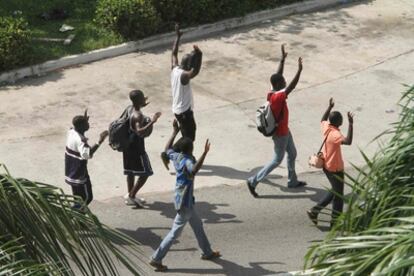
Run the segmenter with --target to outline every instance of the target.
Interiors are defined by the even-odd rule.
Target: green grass
[[[96,0],[31,0],[0,0],[0,16],[8,16],[12,15],[14,11],[18,10],[22,11],[24,17],[28,20],[30,28],[35,38],[65,38],[70,34],[77,35],[70,45],[63,45],[63,42],[46,42],[33,40],[31,47],[33,52],[33,56],[31,64],[35,64],[69,55],[78,54],[124,42],[123,38],[112,32],[106,30],[95,24],[93,20],[96,6]],[[55,20],[47,21],[38,17],[41,13],[49,11],[54,8],[61,8],[65,10],[69,13],[69,18],[62,20]],[[75,27],[75,30],[63,33],[58,31],[62,24],[66,24]]]

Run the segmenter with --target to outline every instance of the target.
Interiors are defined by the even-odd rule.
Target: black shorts
[[[151,176],[153,173],[149,158],[147,154],[145,153],[142,154],[135,151],[125,151],[124,150],[123,155],[124,175],[143,176]]]

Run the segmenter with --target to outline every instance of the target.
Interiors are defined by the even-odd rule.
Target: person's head
[[[286,87],[286,83],[285,79],[282,74],[275,73],[270,77],[270,81],[272,86],[272,89],[276,91],[283,89]]]
[[[83,115],[77,115],[79,116],[75,116],[72,120],[72,122],[74,129],[78,132],[83,133],[87,131],[89,129],[89,125],[88,118]]]
[[[191,56],[190,54],[186,54],[182,57],[180,66],[181,68],[182,69],[187,71],[191,69]]]
[[[173,149],[174,151],[189,155],[192,155],[193,149],[193,142],[190,138],[186,137],[182,137],[174,144]]]
[[[329,123],[334,126],[336,127],[340,127],[341,126],[343,122],[343,118],[340,112],[336,111],[331,111],[329,115]]]
[[[143,92],[140,90],[131,90],[129,94],[130,99],[135,107],[141,107],[146,105],[146,99]]]

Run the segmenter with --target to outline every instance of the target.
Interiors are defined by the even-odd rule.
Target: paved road
[[[305,210],[313,206],[318,199],[324,194],[323,186],[329,185],[322,172],[300,174],[300,178],[308,182],[308,186],[300,189],[287,189],[286,184],[287,179],[274,176],[264,183],[259,185],[257,189],[261,197],[256,199],[250,195],[245,184],[233,185],[223,185],[198,189],[195,193],[197,209],[204,222],[206,232],[214,249],[221,250],[223,257],[219,260],[212,262],[200,260],[200,252],[191,229],[188,224],[178,241],[173,245],[163,262],[170,268],[168,275],[223,275],[246,276],[274,275],[278,273],[299,270],[303,265],[303,258],[311,241],[323,239],[329,223],[322,223],[321,227],[317,228],[308,220]],[[94,213],[106,223],[135,239],[143,245],[144,260],[148,259],[168,232],[171,226],[175,213],[172,201],[172,192],[148,194],[146,209],[136,209],[124,205],[120,197],[102,201],[95,201],[91,206]],[[144,264],[144,271],[150,275],[157,274]],[[323,215],[320,219],[327,220],[329,216]],[[130,275],[122,270],[121,275]],[[171,175],[170,184],[175,180]]]
[[[204,168],[198,177],[196,194],[199,208],[212,244],[223,252],[224,258],[216,263],[201,262],[191,233],[188,228],[165,261],[176,275],[206,274],[249,275],[265,275],[299,269],[303,263],[302,258],[311,240],[323,238],[324,232],[309,225],[304,212],[321,196],[326,180],[317,173],[309,173],[307,159],[320,145],[319,121],[329,98],[335,96],[337,109],[343,112],[350,110],[356,112],[354,145],[343,150],[349,168],[350,163],[363,164],[359,149],[371,154],[378,148],[376,143],[368,143],[397,119],[398,105],[404,83],[413,84],[414,38],[412,24],[414,17],[414,4],[408,0],[376,0],[337,9],[294,16],[281,20],[266,22],[259,26],[237,30],[196,42],[204,52],[204,64],[201,73],[193,82],[195,97],[195,112],[198,125],[196,156],[202,149],[204,139],[210,138],[212,147]],[[89,108],[91,119],[90,139],[95,142],[99,132],[128,105],[128,91],[140,87],[150,98],[151,104],[143,110],[148,114],[161,110],[164,114],[146,143],[155,173],[141,191],[149,198],[148,210],[133,210],[123,205],[120,196],[125,193],[125,180],[122,174],[122,156],[104,146],[90,163],[89,168],[94,187],[95,201],[91,206],[103,221],[135,237],[144,244],[145,254],[149,255],[169,229],[173,215],[171,200],[174,177],[164,169],[159,159],[159,155],[171,131],[169,68],[170,49],[157,49],[153,51],[135,53],[56,72],[52,74],[0,88],[0,157],[15,176],[20,176],[55,184],[69,191],[63,181],[63,156],[66,132],[73,116],[82,113],[84,108]],[[285,165],[274,171],[267,185],[259,186],[258,190],[264,197],[260,199],[251,199],[244,186],[244,180],[272,157],[272,142],[259,135],[254,125],[254,111],[262,102],[269,86],[268,78],[277,67],[280,43],[287,43],[289,53],[285,73],[288,79],[294,76],[298,56],[303,56],[304,64],[303,75],[297,89],[289,98],[291,127],[298,150],[297,169],[311,185],[305,189],[297,191],[285,189]],[[191,42],[183,45],[181,54],[191,49]]]
[[[268,78],[276,69],[281,43],[286,42],[289,53],[285,73],[287,79],[292,78],[296,69],[297,58],[301,55],[304,59],[304,72],[297,89],[289,98],[291,126],[298,150],[297,171],[308,172],[307,159],[320,145],[319,121],[329,97],[335,96],[337,109],[343,112],[350,110],[356,112],[354,146],[344,151],[345,159],[358,164],[362,163],[359,148],[371,153],[377,148],[376,144],[367,146],[373,137],[386,129],[397,117],[397,112],[385,113],[389,109],[398,111],[397,101],[400,97],[403,83],[413,83],[414,39],[412,26],[414,11],[412,2],[407,0],[375,0],[339,9],[294,16],[246,29],[242,29],[196,42],[204,52],[204,64],[201,73],[193,82],[195,97],[195,114],[198,125],[196,153],[201,151],[206,138],[210,138],[213,146],[207,162],[210,172],[199,177],[198,184],[204,187],[224,184],[235,185],[272,158],[272,141],[259,135],[254,125],[254,111],[263,101],[269,87]],[[93,142],[98,138],[98,133],[107,127],[109,122],[116,118],[128,103],[128,91],[133,88],[141,88],[150,98],[151,104],[143,111],[148,114],[161,110],[163,115],[146,144],[155,172],[143,189],[142,193],[171,190],[169,174],[164,171],[158,156],[170,133],[171,124],[169,71],[170,49],[158,49],[153,51],[136,53],[64,70],[39,78],[0,88],[0,124],[2,128],[0,135],[0,160],[8,165],[13,174],[55,184],[69,191],[63,180],[63,155],[66,132],[73,116],[81,113],[87,107],[90,112],[91,129],[88,134]],[[122,156],[108,147],[103,147],[89,164],[96,199],[100,200],[124,194],[126,187],[122,169]],[[192,42],[183,45],[181,53],[190,50]],[[286,169],[282,167],[274,172],[278,175],[286,175]]]

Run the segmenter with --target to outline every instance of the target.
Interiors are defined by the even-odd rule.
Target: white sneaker
[[[136,201],[139,201],[143,204],[147,203],[146,202],[145,198],[135,198]]]
[[[143,208],[144,208],[143,202],[138,198],[135,198],[133,199],[137,206]]]
[[[126,201],[124,201],[126,205],[130,206],[134,206],[138,204],[137,203],[133,198],[130,198],[129,196],[124,200]]]

